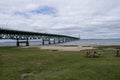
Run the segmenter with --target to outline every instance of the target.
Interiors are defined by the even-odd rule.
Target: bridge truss
[[[48,43],[51,44],[50,39],[53,39],[54,40],[54,44],[56,44],[56,40],[59,41],[57,43],[61,43],[68,42],[76,40],[80,40],[78,39],[80,38],[74,37],[63,35],[54,34],[42,33],[37,32],[23,31],[18,30],[4,29],[0,28],[0,39],[11,39],[16,40],[16,45],[19,46],[21,46],[18,44],[22,43],[26,43],[26,46],[29,46],[29,40],[37,39],[41,39],[42,41],[42,45],[45,45],[45,41],[46,41],[50,42]],[[19,41],[21,40],[27,40],[25,41]]]

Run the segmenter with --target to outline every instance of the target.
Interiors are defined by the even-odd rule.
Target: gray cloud
[[[120,4],[120,0],[91,0],[66,0],[22,0],[3,0],[1,1],[0,2],[0,27],[16,29],[23,30],[35,31],[42,32],[52,33],[59,34],[63,34],[73,36],[77,36],[80,34],[82,38],[120,38],[120,34],[119,36],[120,30]],[[43,7],[46,6],[47,6],[47,8]]]

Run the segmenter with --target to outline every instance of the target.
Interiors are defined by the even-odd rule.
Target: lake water
[[[120,45],[120,39],[81,39],[81,40],[70,42],[58,44],[61,45],[83,45],[81,46],[85,45],[83,46],[92,45]],[[16,46],[16,40],[0,40],[0,46]],[[32,46],[36,45],[37,46],[42,45],[42,40],[30,40],[29,44],[30,42],[30,46]],[[22,45],[21,43],[21,46],[25,46],[24,42]],[[48,44],[48,42],[44,42],[47,44]],[[53,43],[52,39],[51,42],[52,43]]]
[[[90,45],[120,45],[120,39],[81,39],[81,40],[67,43],[64,43],[64,45],[87,45],[85,46]]]

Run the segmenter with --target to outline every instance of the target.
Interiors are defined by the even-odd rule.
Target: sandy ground
[[[92,47],[88,47],[76,46],[39,46],[40,49],[47,50],[52,50],[65,51],[79,51],[89,49],[95,49]]]

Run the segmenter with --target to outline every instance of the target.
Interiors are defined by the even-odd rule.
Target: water
[[[81,46],[85,45],[83,46],[94,45],[120,45],[120,39],[82,39],[78,41],[69,42],[60,44],[58,45],[83,45]],[[16,40],[0,40],[0,46],[16,46]],[[30,45],[31,46],[37,46],[42,45],[42,40],[31,40],[29,41]],[[24,46],[25,46],[25,43],[19,45]],[[46,44],[48,44],[47,40],[45,43]],[[53,43],[52,39],[51,42],[52,43]]]
[[[0,40],[0,46],[16,46],[16,40],[9,40],[4,39]],[[37,46],[42,45],[42,40],[29,40],[29,45],[32,46]],[[27,44],[23,43],[20,43],[20,46],[25,46]],[[48,44],[48,41],[46,41],[45,44]],[[51,42],[52,43],[53,43],[52,39]],[[20,40],[23,41],[25,40]]]
[[[67,43],[64,43],[64,45],[83,45],[81,46],[85,45],[83,46],[92,45],[120,45],[120,39],[81,39],[81,40]]]

